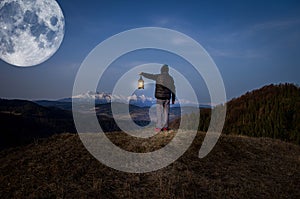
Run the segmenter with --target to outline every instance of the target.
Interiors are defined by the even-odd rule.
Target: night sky
[[[0,98],[40,99],[57,99],[71,96],[76,74],[81,64],[90,51],[107,38],[124,31],[135,28],[146,27],[160,27],[172,29],[183,33],[200,43],[214,60],[223,78],[228,100],[249,91],[271,83],[277,84],[288,82],[300,85],[300,1],[294,1],[163,1],[102,1],[58,0],[65,17],[65,34],[64,39],[59,49],[50,59],[43,63],[32,67],[17,67],[0,60]],[[117,77],[137,64],[150,63],[166,63],[175,68],[185,67],[188,63],[173,55],[155,50],[147,50],[133,53],[121,58],[112,64],[110,69],[106,73],[106,77],[113,77],[107,83],[113,85]],[[190,79],[198,94],[206,93],[203,81],[191,72],[185,72],[186,79]],[[103,87],[99,92],[110,92],[111,87],[108,85]],[[132,80],[136,82],[139,76]],[[206,101],[205,97],[199,100]]]

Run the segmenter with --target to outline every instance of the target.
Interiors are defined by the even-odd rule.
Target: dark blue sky
[[[179,31],[193,38],[203,46],[214,60],[223,78],[228,99],[239,96],[244,93],[270,83],[290,82],[300,85],[300,1],[294,1],[171,1],[92,1],[74,0],[70,1],[57,0],[64,12],[66,27],[65,36],[60,48],[48,61],[36,66],[25,68],[15,67],[0,60],[0,98],[46,99],[56,99],[71,96],[75,76],[83,60],[94,47],[109,37],[126,30],[134,28],[153,26],[168,28]],[[114,76],[120,64],[156,62],[161,63],[167,62],[171,65],[184,64],[180,60],[174,59],[170,61],[172,56],[159,56],[159,52],[147,52],[120,59],[106,76]],[[119,71],[126,72],[126,67]],[[197,92],[201,92],[200,88]]]

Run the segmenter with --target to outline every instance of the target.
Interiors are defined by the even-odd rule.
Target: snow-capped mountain
[[[91,100],[95,100],[96,105],[97,104],[103,104],[113,102],[127,103],[138,106],[142,107],[147,106],[151,106],[155,103],[155,99],[151,97],[145,96],[144,94],[140,95],[134,94],[130,96],[114,95],[108,93],[100,92],[102,93],[89,91],[87,92],[82,94],[76,95],[71,98],[64,98],[57,101],[64,102],[72,102],[72,100],[78,101],[79,102],[83,102]]]
[[[128,97],[129,104],[130,104],[142,107],[143,106],[147,106],[149,107],[156,103],[156,102],[155,98],[145,96],[144,94],[138,96],[135,94],[133,95]]]

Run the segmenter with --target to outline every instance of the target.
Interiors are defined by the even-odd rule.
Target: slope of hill
[[[68,110],[71,111],[72,109],[72,102],[57,101],[49,100],[37,100],[33,102],[41,106],[46,107],[56,107],[64,110]]]
[[[0,139],[0,149],[8,147],[17,146],[24,144],[27,144],[38,138],[47,137],[54,134],[58,133],[67,132],[76,132],[74,126],[73,120],[71,112],[52,107],[48,107],[48,108],[40,106],[32,102],[24,100],[10,100],[0,99],[0,126],[1,130]]]
[[[257,137],[270,137],[300,144],[300,87],[292,84],[281,84],[277,85],[269,85],[245,94],[238,98],[234,99],[227,103],[227,112],[225,124],[223,132],[228,133],[240,134]]]
[[[222,136],[213,150],[203,159],[198,158],[198,152],[205,134],[199,132],[191,146],[186,153],[172,164],[167,167],[157,171],[143,174],[131,174],[117,171],[102,164],[92,157],[86,150],[76,134],[60,134],[24,147],[0,151],[0,198],[7,198],[300,198],[300,146],[266,138],[251,138],[242,136],[226,135]],[[119,146],[127,150],[142,152],[160,148],[172,139],[173,134],[166,135],[160,134],[153,137],[148,140],[128,138],[121,133],[113,133],[108,135],[111,140]]]
[[[284,84],[274,85],[272,84],[250,92],[248,92],[240,97],[230,100],[227,104],[227,109],[224,127],[222,132],[226,134],[236,134],[245,135],[253,137],[267,137],[300,144],[300,87],[292,84]],[[207,131],[210,121],[211,109],[201,109],[199,126],[198,130],[203,131]],[[187,115],[188,119],[192,124],[196,121],[193,115]],[[177,124],[181,120],[177,120],[172,123],[173,126]]]

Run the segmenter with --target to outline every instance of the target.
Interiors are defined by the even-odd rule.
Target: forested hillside
[[[232,100],[227,103],[227,110],[225,124],[223,129],[223,133],[228,134],[238,134],[256,137],[269,137],[295,143],[300,144],[300,87],[293,84],[286,84],[272,85],[265,86],[259,89],[248,92],[240,97]],[[200,118],[199,131],[207,131],[209,124],[211,111],[208,109],[204,109],[200,111]],[[189,121],[194,123],[193,115],[189,115]]]
[[[231,100],[227,105],[227,113],[226,120],[223,132],[227,134],[240,134],[257,137],[269,137],[297,143],[300,144],[300,89],[298,86],[291,84],[281,84],[277,85],[271,85],[265,86],[260,89],[249,92],[236,99]]]

